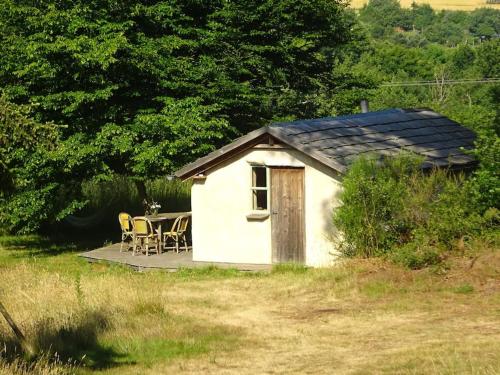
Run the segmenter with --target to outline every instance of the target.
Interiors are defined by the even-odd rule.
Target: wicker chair
[[[151,221],[145,217],[134,217],[133,220],[134,232],[134,236],[133,255],[137,254],[139,249],[141,252],[145,251],[147,256],[149,256],[150,247],[156,251],[156,253],[160,253],[160,239],[157,233],[153,228]]]
[[[129,244],[133,243],[133,221],[131,216],[127,213],[121,211],[118,216],[119,221],[122,232],[120,248],[120,252],[124,251],[123,250],[123,246],[126,242],[128,251],[132,246]]]
[[[170,231],[163,233],[163,239],[164,249],[175,249],[178,254],[179,250],[179,244],[182,243],[184,244],[184,250],[189,251],[188,243],[187,242],[186,233],[189,221],[189,216],[179,216],[174,222]],[[173,240],[174,244],[173,246],[167,246],[169,240]]]

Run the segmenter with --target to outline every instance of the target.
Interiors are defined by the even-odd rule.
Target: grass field
[[[500,5],[486,4],[486,0],[416,0],[417,3],[422,4],[426,3],[431,5],[435,9],[439,10],[443,9],[454,10],[463,10],[470,11],[482,7],[490,7],[500,9]],[[355,8],[359,8],[363,6],[368,0],[351,0],[351,6]],[[405,7],[409,7],[414,0],[401,0],[400,3]]]
[[[0,241],[0,298],[35,347],[46,355],[28,362],[22,358],[5,322],[0,320],[0,342],[4,342],[0,370],[0,374],[21,373],[60,374],[66,373],[145,374],[186,373],[221,374],[291,373],[340,374],[390,373],[409,374],[423,373],[444,374],[496,374],[500,366],[500,255],[491,244],[479,243],[466,250],[466,256],[450,260],[446,267],[416,271],[408,271],[380,261],[352,260],[334,268],[313,270],[295,266],[281,266],[268,273],[240,273],[236,271],[211,269],[185,270],[175,273],[137,273],[124,268],[98,264],[88,264],[75,256],[78,246],[63,244],[54,245],[37,237],[2,237]],[[57,362],[48,358],[53,352],[57,353]]]

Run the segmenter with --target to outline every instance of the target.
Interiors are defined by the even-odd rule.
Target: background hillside
[[[460,10],[464,10],[468,11],[476,9],[482,7],[491,7],[496,9],[500,9],[500,4],[487,4],[485,0],[427,0],[425,1],[415,1],[418,4],[427,4],[431,5],[435,9]],[[367,0],[352,0],[351,3],[352,7],[356,8],[360,8],[367,3]],[[410,7],[414,0],[401,0],[401,5],[405,7]]]

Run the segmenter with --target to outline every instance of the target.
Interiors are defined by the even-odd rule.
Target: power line
[[[409,86],[421,86],[444,85],[469,84],[499,83],[500,83],[500,77],[493,77],[495,78],[473,79],[449,80],[424,81],[417,81],[395,82],[387,82],[380,84],[380,87],[386,87]]]

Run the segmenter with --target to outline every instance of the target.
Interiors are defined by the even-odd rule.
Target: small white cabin
[[[427,157],[423,167],[448,166],[455,168],[469,168],[474,162],[473,158],[462,151],[473,147],[474,133],[443,116],[429,110],[408,110],[394,109],[332,118],[325,118],[273,124],[254,131],[182,168],[175,174],[181,179],[193,179],[191,202],[193,255],[193,261],[262,264],[295,262],[313,266],[327,266],[335,260],[337,237],[332,222],[333,210],[340,204],[339,195],[342,185],[342,177],[351,162],[360,154],[375,152],[384,155],[392,155],[405,149]]]

